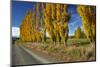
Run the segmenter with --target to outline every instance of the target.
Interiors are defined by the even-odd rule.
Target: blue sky
[[[33,3],[29,2],[15,1],[13,1],[12,4],[12,27],[19,27],[26,13],[26,11],[31,9],[32,11],[33,7]]]
[[[78,29],[76,28],[80,26],[83,31],[81,16],[80,18],[79,14],[77,12],[77,6],[75,5],[68,5],[68,11],[71,15],[71,19],[70,19],[69,23],[68,27],[69,25],[69,35],[73,35],[75,30]]]
[[[12,1],[12,14],[11,12],[12,18],[11,17],[12,24],[12,28],[14,28],[15,26],[15,28],[20,26],[21,23],[27,11],[28,10],[32,10],[34,6],[34,2],[28,2],[16,1]],[[82,29],[82,24],[81,19],[77,12],[77,8],[76,10],[77,6],[75,5],[70,5],[69,3],[68,7],[68,11],[71,15],[71,19],[70,19],[69,23],[68,27],[69,25],[69,35],[73,35],[75,30],[76,30],[79,25]]]

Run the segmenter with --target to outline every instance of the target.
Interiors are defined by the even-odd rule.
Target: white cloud
[[[12,27],[12,37],[19,37],[20,35],[20,29],[17,27]]]

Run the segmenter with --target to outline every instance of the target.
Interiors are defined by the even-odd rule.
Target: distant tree
[[[80,39],[81,37],[81,29],[82,28],[78,27],[75,32],[75,35],[76,39]]]

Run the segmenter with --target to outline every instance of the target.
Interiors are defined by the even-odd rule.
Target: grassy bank
[[[57,45],[52,44],[48,43],[49,44],[43,43],[32,43],[28,44],[25,44],[23,45],[29,49],[34,50],[36,50],[47,55],[47,54],[52,57],[57,58],[55,59],[68,62],[79,61],[90,61],[95,60],[95,43],[88,44],[82,45],[77,46],[75,45],[64,46],[63,44]]]

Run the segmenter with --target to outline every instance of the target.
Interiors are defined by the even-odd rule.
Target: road
[[[15,65],[23,65],[36,64],[50,63],[54,63],[58,62],[49,58],[47,59],[42,57],[42,55],[37,55],[39,54],[34,53],[27,49],[18,45],[13,45],[12,48],[12,64]]]

